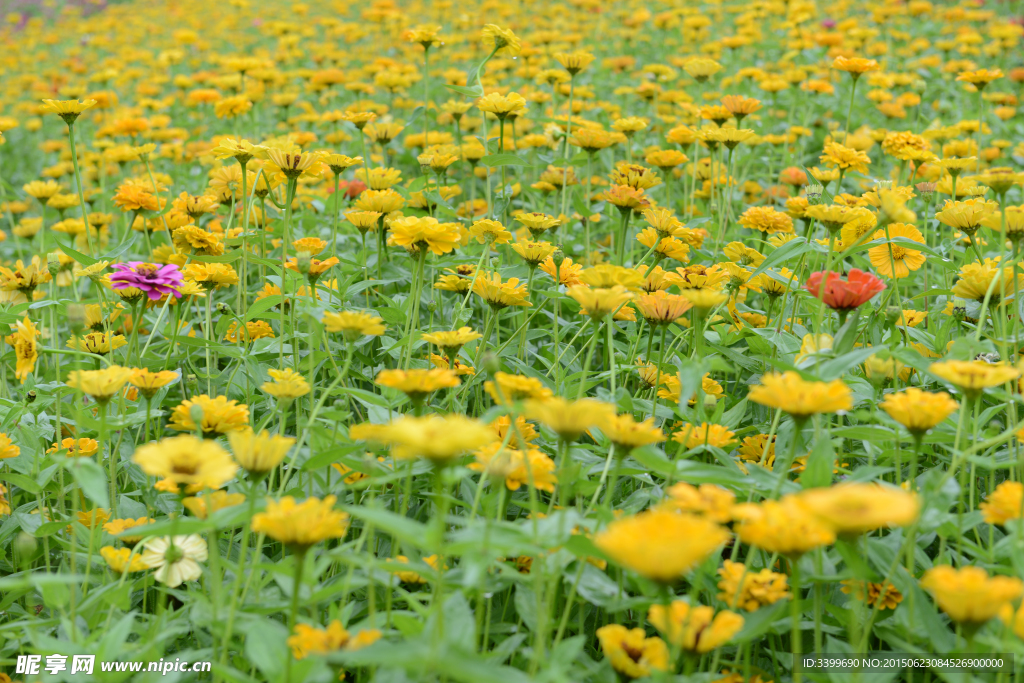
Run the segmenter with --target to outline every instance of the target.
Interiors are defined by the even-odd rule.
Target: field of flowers
[[[141,0],[87,10],[46,4],[47,17],[6,17],[0,102],[0,532],[0,681],[603,683],[641,679],[706,683],[1020,681],[1024,670],[1024,430],[1022,311],[1024,23],[1019,3],[771,0],[753,3],[571,0],[554,2]],[[870,652],[1005,658],[999,671],[943,667],[831,672],[801,666],[802,657]],[[101,670],[102,662],[209,662],[210,672],[132,673]],[[95,670],[79,670],[77,654],[95,657]]]

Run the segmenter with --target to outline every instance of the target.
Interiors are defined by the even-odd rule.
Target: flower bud
[[[52,277],[56,277],[60,269],[60,262],[58,254],[53,252],[47,254],[47,268]]]
[[[895,325],[902,315],[902,310],[899,306],[891,305],[886,307],[884,313],[886,321],[889,325]]]
[[[73,332],[77,333],[85,327],[86,321],[86,309],[84,305],[80,304],[69,304],[66,310],[66,314],[68,322]]]
[[[499,358],[495,353],[488,351],[482,356],[482,364],[486,372],[492,375],[501,370],[501,363]]]
[[[564,262],[566,258],[565,254],[559,246],[551,255],[552,260],[556,268],[560,268]]]
[[[310,272],[311,266],[312,254],[307,251],[299,251],[296,257],[298,270],[301,274],[306,275]]]

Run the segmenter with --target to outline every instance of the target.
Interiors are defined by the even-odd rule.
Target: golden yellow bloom
[[[482,219],[475,222],[470,226],[469,231],[470,236],[474,237],[480,244],[505,244],[511,241],[512,235],[499,221],[488,219]]]
[[[190,263],[183,271],[185,280],[197,283],[208,290],[225,287],[238,284],[239,280],[237,272],[230,264],[222,263]]]
[[[734,432],[721,425],[704,422],[699,426],[686,425],[674,433],[673,440],[684,445],[686,449],[707,445],[719,448],[723,448],[736,442]]]
[[[1022,583],[1019,579],[1006,576],[989,576],[985,569],[975,566],[967,566],[956,569],[950,566],[937,566],[926,571],[919,584],[931,593],[939,607],[955,622],[980,625],[986,622],[998,614],[1004,605],[1017,598],[1022,593]]]
[[[596,632],[602,650],[614,670],[626,678],[632,679],[649,677],[654,671],[666,671],[670,667],[668,647],[661,638],[647,636],[642,628],[628,629],[620,624],[609,624],[599,628]]]
[[[207,519],[209,515],[213,514],[222,509],[242,504],[247,500],[246,495],[239,493],[228,493],[222,490],[206,492],[196,496],[184,498],[182,504],[186,509],[199,519]]]
[[[520,95],[514,92],[504,95],[494,92],[492,92],[478,99],[476,105],[480,111],[491,113],[502,120],[513,114],[517,115],[524,111],[526,107],[526,100]]]
[[[334,620],[324,629],[318,628],[304,624],[296,624],[295,629],[295,634],[288,638],[287,643],[290,648],[295,659],[300,660],[305,658],[311,654],[318,655],[327,655],[340,650],[354,651],[367,646],[378,640],[382,637],[382,633],[376,629],[364,629],[353,635],[343,628],[341,622]]]
[[[423,369],[401,370],[383,370],[377,375],[375,383],[382,386],[398,390],[408,395],[411,400],[418,402],[423,400],[430,394],[440,389],[457,387],[461,383],[453,370],[436,369]]]
[[[20,447],[14,444],[8,435],[0,433],[0,460],[17,457],[20,453]]]
[[[998,210],[999,206],[996,202],[979,198],[973,198],[961,201],[946,200],[942,209],[934,215],[943,224],[972,235],[981,226],[988,215]]]
[[[867,483],[845,483],[826,488],[809,489],[797,495],[801,503],[813,514],[827,523],[841,535],[855,535],[883,528],[907,526],[917,519],[920,503],[917,496],[902,489]]]
[[[462,327],[457,330],[435,332],[422,334],[421,339],[437,346],[442,352],[442,353],[450,358],[456,358],[460,350],[465,344],[482,338],[482,335],[468,327]]]
[[[688,652],[701,653],[709,652],[725,644],[742,628],[744,621],[743,617],[725,609],[716,613],[712,607],[699,605],[694,607],[684,600],[674,600],[667,610],[664,605],[652,605],[648,612],[648,619],[663,635],[667,641]]]
[[[805,419],[814,414],[848,411],[853,407],[852,392],[840,379],[829,382],[805,381],[797,372],[788,371],[784,373],[768,373],[762,376],[761,384],[751,388],[748,397],[751,401],[773,408],[778,408],[798,419]]]
[[[127,342],[123,335],[115,335],[98,332],[92,332],[79,337],[74,336],[70,337],[66,344],[68,348],[89,353],[100,355],[105,355],[116,349],[126,346]]]
[[[214,441],[196,438],[188,433],[178,436],[165,438],[160,441],[143,445],[136,450],[131,459],[147,474],[163,479],[176,490],[183,485],[188,493],[204,489],[219,489],[235,476],[237,466],[226,451]]]
[[[588,52],[582,51],[567,53],[563,52],[555,53],[554,57],[571,75],[575,75],[587,68],[593,61],[596,58]]]
[[[391,221],[389,243],[400,246],[416,252],[426,248],[438,256],[452,251],[458,246],[460,239],[458,224],[446,223],[440,223],[432,217],[420,217],[410,216]]]
[[[1001,525],[1012,519],[1020,519],[1022,515],[1022,505],[1024,505],[1024,485],[1019,482],[1005,481],[997,486],[979,506],[986,523]]]
[[[486,24],[482,30],[482,34],[485,44],[492,44],[495,55],[502,55],[512,57],[518,56],[521,51],[521,44],[514,32],[509,29],[505,29],[493,24]]]
[[[668,583],[680,578],[702,562],[730,537],[727,531],[711,521],[701,517],[659,509],[652,509],[633,516],[614,521],[603,531],[595,536],[594,542],[602,551],[617,563],[655,581]]]
[[[267,370],[272,380],[261,385],[260,389],[280,400],[291,401],[309,393],[311,389],[304,376],[290,368],[286,368],[282,370],[273,369]]]
[[[100,554],[109,567],[114,571],[120,574],[127,572],[133,572],[144,571],[150,567],[139,554],[133,554],[131,548],[115,548],[112,546],[105,546],[100,549]]]
[[[73,438],[68,438],[62,439],[60,443],[53,443],[51,448],[47,449],[46,453],[58,453],[63,451],[63,454],[69,457],[87,457],[97,454],[99,445],[96,440],[85,437],[77,439]],[[0,435],[0,448],[4,443],[5,435]]]
[[[103,524],[103,530],[112,535],[117,536],[119,540],[129,546],[133,546],[142,540],[142,535],[122,535],[127,531],[136,527],[144,526],[155,522],[155,518],[141,517],[136,519],[119,519],[111,520]]]
[[[612,288],[599,288],[593,289],[583,285],[568,288],[566,294],[580,305],[581,309],[585,309],[587,315],[594,319],[600,319],[616,311],[633,298],[633,294],[624,287],[618,285]]]
[[[178,373],[167,370],[159,371],[153,371],[143,368],[134,368],[131,372],[128,382],[133,386],[139,389],[140,392],[145,398],[150,399],[162,388],[178,378]]]
[[[105,404],[124,387],[131,377],[132,371],[128,368],[117,366],[110,366],[101,370],[78,370],[70,372],[66,383],[69,387],[79,390],[88,395],[101,404]]]
[[[285,496],[278,501],[268,500],[266,511],[253,516],[252,531],[264,534],[290,548],[293,552],[302,553],[315,544],[330,538],[342,538],[346,534],[349,523],[349,514],[332,509],[336,501],[336,496],[328,496],[321,500],[314,497],[297,504],[292,496]]]
[[[14,346],[16,361],[16,377],[24,384],[30,374],[35,371],[35,366],[38,356],[36,342],[36,337],[41,334],[27,315],[16,323],[14,333],[4,338],[9,345]]]
[[[855,80],[865,73],[879,70],[880,66],[876,60],[857,57],[853,57],[837,56],[832,63],[832,68],[838,70],[848,72]]]
[[[401,459],[423,457],[439,463],[443,463],[463,454],[478,449],[495,439],[494,431],[485,424],[462,415],[453,414],[445,416],[434,415],[423,417],[404,416],[384,425],[361,424],[350,428],[350,437],[354,440],[369,440],[391,446],[394,457]]]
[[[929,393],[915,387],[910,387],[903,391],[886,394],[879,405],[889,416],[909,430],[912,434],[919,435],[923,434],[943,421],[959,408],[959,404],[946,392]]]
[[[1021,375],[1020,371],[1013,367],[1001,364],[993,364],[982,361],[965,361],[949,360],[934,363],[929,366],[929,371],[940,378],[951,383],[961,390],[969,398],[974,398],[981,394],[985,389],[1002,385],[1017,379]]]
[[[712,59],[705,57],[695,57],[687,60],[683,67],[687,74],[699,82],[704,82],[717,73],[723,68],[721,64]]]
[[[174,409],[168,426],[174,430],[193,432],[200,430],[205,438],[214,438],[219,435],[244,429],[248,426],[249,414],[248,406],[222,396],[212,398],[205,394],[201,394],[183,402]],[[202,414],[198,426],[193,416],[194,411]]]
[[[510,278],[502,283],[500,274],[496,272],[480,274],[473,285],[473,291],[492,307],[496,310],[512,306],[530,307],[532,304],[527,299],[529,293],[525,282],[521,283],[518,278]]]
[[[542,400],[530,399],[525,402],[524,415],[529,419],[535,420],[554,431],[562,440],[569,442],[579,439],[582,434],[593,427],[599,427],[615,417],[615,408],[610,404],[592,399],[582,399],[575,401],[569,401],[560,397],[550,396]]]
[[[42,99],[43,104],[42,111],[46,113],[54,113],[59,115],[70,127],[82,113],[97,104],[97,100],[93,99],[77,100],[62,100]]]
[[[721,579],[717,585],[720,591],[717,598],[730,606],[748,611],[753,611],[774,604],[780,600],[791,597],[788,587],[786,574],[772,572],[767,568],[756,571],[748,569],[741,563],[724,560],[722,567],[717,570]]]
[[[294,444],[296,439],[278,434],[270,435],[266,429],[257,434],[250,428],[229,432],[227,436],[230,447],[235,459],[240,466],[252,474],[261,475],[271,471],[281,463],[288,451]]]
[[[347,341],[354,341],[362,336],[379,336],[385,334],[386,328],[382,319],[367,313],[350,311],[345,311],[338,313],[327,311],[324,315],[322,321],[327,331],[331,333],[342,333]]]
[[[872,265],[879,275],[890,278],[894,276],[893,266],[895,266],[895,278],[907,278],[911,271],[916,271],[924,265],[926,257],[923,252],[909,248],[902,244],[893,243],[889,245],[880,245],[869,249],[869,256]],[[888,235],[885,230],[878,230],[873,236],[873,240],[903,237],[924,244],[925,238],[915,226],[902,223],[892,223],[887,227]]]
[[[791,556],[798,556],[817,547],[833,543],[837,535],[831,526],[813,514],[797,497],[790,495],[777,500],[767,500],[757,504],[748,503],[736,506],[733,516],[740,521],[735,528],[740,540],[768,552]]]
[[[496,403],[500,405],[506,405],[529,399],[540,401],[545,401],[552,397],[553,393],[539,379],[506,373],[498,371],[494,375],[494,381],[485,382],[484,388]]]
[[[1016,266],[998,267],[999,259],[985,259],[984,263],[973,262],[965,264],[959,272],[959,278],[952,288],[953,296],[981,302],[988,296],[991,305],[997,306],[1013,298],[1015,285],[1018,291],[1024,290],[1024,274],[1017,271]]]
[[[735,495],[730,491],[719,486],[706,483],[696,487],[683,481],[672,485],[666,492],[669,496],[660,503],[659,507],[679,512],[688,513],[704,517],[714,522],[724,524],[732,520],[732,508],[735,502]]]
[[[890,583],[883,584],[871,582],[867,582],[867,593],[865,597],[864,582],[853,579],[847,579],[842,582],[842,592],[846,594],[853,594],[859,600],[866,603],[869,607],[876,607],[880,609],[895,609],[903,599],[903,594]]]

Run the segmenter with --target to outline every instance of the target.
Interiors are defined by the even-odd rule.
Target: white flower
[[[175,536],[173,540],[169,537],[153,538],[146,542],[142,558],[151,568],[156,569],[155,579],[171,588],[177,587],[185,581],[198,580],[202,574],[202,569],[199,563],[208,559],[207,543],[197,533],[186,536]]]

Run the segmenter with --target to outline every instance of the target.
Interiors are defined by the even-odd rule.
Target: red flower
[[[829,272],[827,281],[822,289],[823,272],[812,273],[804,287],[814,296],[823,300],[826,305],[835,310],[847,312],[857,308],[885,289],[886,285],[877,277],[872,274],[854,268],[849,271],[847,280],[843,280],[838,272]]]
[[[339,191],[344,193],[347,199],[353,199],[363,192],[368,187],[361,181],[357,179],[352,181],[339,180]],[[333,186],[328,186],[327,191],[328,196],[334,192]]]

